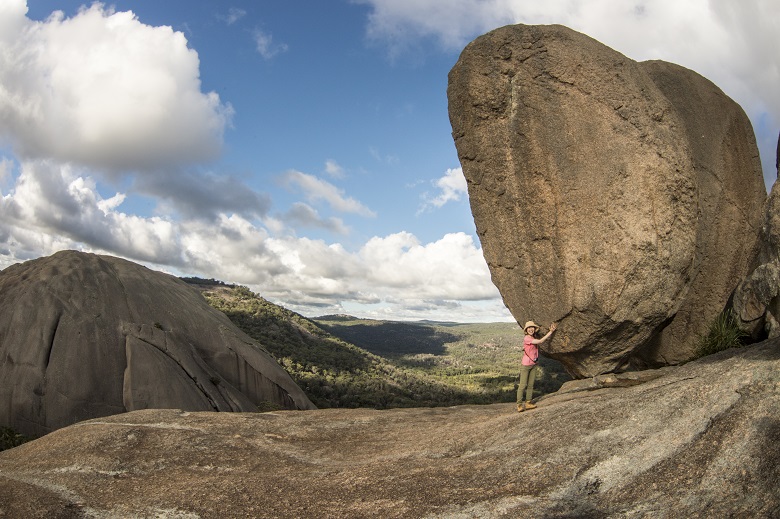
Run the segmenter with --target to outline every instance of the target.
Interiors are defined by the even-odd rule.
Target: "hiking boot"
[[[518,412],[522,412],[525,411],[526,407],[525,408],[525,403],[520,403],[522,404],[517,404],[517,410]]]
[[[528,401],[524,403],[524,409],[528,409],[529,410],[537,408],[537,406],[530,401]]]

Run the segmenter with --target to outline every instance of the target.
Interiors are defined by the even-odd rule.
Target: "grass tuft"
[[[732,311],[728,310],[719,314],[711,324],[707,334],[700,337],[696,352],[697,357],[701,357],[719,352],[731,348],[737,348],[742,346],[747,337],[747,333],[740,329],[737,323],[736,317]]]

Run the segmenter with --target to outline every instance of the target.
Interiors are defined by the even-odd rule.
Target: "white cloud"
[[[273,237],[259,224],[236,214],[221,214],[213,220],[189,219],[178,221],[161,217],[141,217],[120,212],[126,196],[119,192],[109,198],[101,197],[94,179],[81,170],[47,161],[31,161],[20,164],[20,174],[9,193],[0,199],[0,268],[19,261],[50,254],[62,249],[77,249],[121,256],[182,275],[195,275],[244,284],[273,301],[308,315],[313,315],[362,306],[368,316],[372,311],[387,318],[431,318],[455,320],[506,320],[508,316],[493,285],[481,251],[470,236],[463,233],[448,234],[431,243],[421,243],[414,235],[404,232],[372,238],[354,253],[339,244],[291,236]]]
[[[296,186],[301,189],[308,200],[314,202],[322,200],[328,203],[332,209],[340,212],[356,214],[367,217],[376,217],[375,213],[358,201],[350,197],[346,197],[343,191],[327,181],[318,178],[312,175],[293,170],[290,170],[282,176],[282,181],[290,186]]]
[[[116,193],[112,198],[99,200],[97,202],[97,207],[106,215],[114,211],[125,201],[126,197],[125,193]]]
[[[271,59],[280,53],[288,51],[288,46],[283,43],[274,43],[272,35],[260,29],[255,29],[253,34],[257,51],[263,58],[267,60]]]
[[[519,3],[513,0],[450,0],[445,3],[435,0],[356,0],[360,3],[372,5],[367,31],[369,38],[387,43],[391,54],[395,55],[408,49],[419,38],[434,38],[446,49],[458,49],[475,35],[496,27],[510,23],[514,20],[513,7]],[[537,3],[528,2],[524,5],[531,6]],[[554,0],[545,4],[555,4]]]
[[[219,15],[218,18],[223,21],[228,25],[232,25],[242,18],[247,15],[247,11],[239,8],[231,7],[228,11],[228,15]]]
[[[291,268],[269,246],[269,235],[264,229],[237,215],[222,215],[217,222],[187,221],[181,223],[178,228],[181,251],[187,271],[193,274],[246,284],[275,285],[274,280],[288,272]]]
[[[513,318],[500,299],[495,299],[487,301],[413,301],[406,299],[396,301],[384,301],[360,303],[356,302],[348,302],[338,307],[329,307],[323,310],[320,315],[327,313],[343,313],[381,320],[420,320],[423,314],[424,319],[440,321],[453,321],[456,315],[459,322],[514,322]]]
[[[97,2],[69,19],[57,11],[43,23],[26,19],[26,3],[22,0],[5,0],[0,14],[0,139],[7,141],[20,159],[51,159],[82,164],[115,172],[130,169],[151,169],[176,163],[196,162],[215,157],[221,149],[223,132],[232,115],[232,107],[222,103],[216,93],[201,93],[198,54],[188,47],[184,35],[167,27],[152,27],[141,23],[132,12],[114,12]]]
[[[71,166],[61,166],[50,161],[22,162],[19,177],[11,193],[0,199],[0,230],[6,243],[13,244],[22,251],[37,252],[37,256],[50,254],[61,248],[82,248],[102,250],[144,261],[154,261],[162,264],[181,265],[174,224],[169,220],[158,217],[146,219],[116,211],[124,197],[120,193],[109,199],[101,199],[93,179],[82,175]],[[7,262],[21,258],[16,254]]]
[[[474,244],[471,236],[461,233],[448,234],[436,242],[421,244],[413,234],[402,232],[383,237],[375,237],[368,241],[360,251],[359,256],[366,267],[371,286],[404,289],[396,294],[404,298],[427,300],[469,300],[490,299],[497,295],[496,289],[490,282],[489,271],[481,252]]]
[[[506,24],[561,24],[586,34],[636,60],[661,59],[687,67],[710,79],[745,109],[757,133],[767,182],[774,182],[775,146],[780,125],[780,53],[776,52],[780,25],[780,3],[775,0],[747,0],[736,2],[729,0],[642,0],[635,2],[621,2],[614,0],[550,0],[542,2],[506,0],[355,0],[371,6],[367,29],[368,37],[386,45],[392,57],[414,48],[416,40],[433,39],[447,51],[459,51],[471,40],[483,33]]]
[[[202,171],[196,165],[218,155],[233,110],[214,93],[201,93],[198,53],[188,47],[184,35],[169,28],[143,25],[131,12],[116,12],[97,3],[69,18],[58,12],[42,23],[28,19],[25,0],[0,0],[0,149],[14,159],[0,159],[0,268],[67,248],[116,255],[176,274],[209,277],[245,284],[272,300],[308,315],[320,314],[319,309],[363,308],[386,318],[425,318],[486,320],[484,316],[507,316],[478,247],[467,234],[450,234],[430,243],[421,243],[409,232],[373,238],[353,252],[339,244],[287,235],[288,225],[317,227],[345,235],[350,230],[340,218],[320,214],[323,204],[331,211],[374,217],[376,213],[333,184],[315,176],[291,170],[283,179],[310,203],[296,203],[284,214],[269,217],[270,199],[236,178]],[[139,193],[158,203],[153,217],[132,214]],[[287,49],[262,32],[257,49],[267,57]],[[327,160],[324,173],[335,179],[345,178],[344,170],[336,161]],[[446,174],[439,185],[443,196],[455,196],[458,186],[448,184]],[[232,12],[225,22],[236,23],[243,13]],[[393,164],[398,158],[376,154],[377,158]]]
[[[467,196],[467,183],[462,168],[451,168],[446,171],[444,176],[434,181],[434,185],[439,189],[439,193],[432,197],[426,193],[423,197],[424,201],[419,213],[431,208],[439,208],[451,201],[459,201],[462,197]]]
[[[266,194],[257,192],[239,180],[230,176],[192,170],[179,171],[171,169],[153,176],[151,175],[140,178],[134,185],[135,190],[161,201],[159,209],[169,214],[177,214],[189,218],[201,218],[212,221],[222,213],[235,213],[247,218],[263,218],[271,207],[270,197]]]
[[[322,218],[316,210],[308,205],[300,202],[292,205],[291,209],[281,216],[281,220],[286,222],[295,227],[304,227],[324,229],[335,233],[345,235],[349,234],[349,229],[340,218],[333,217],[327,218]]]
[[[382,237],[373,237],[356,253],[347,252],[342,246],[304,238],[270,239],[268,245],[290,269],[265,283],[251,286],[268,298],[282,302],[287,307],[308,315],[331,313],[355,312],[363,316],[385,319],[433,319],[471,321],[512,320],[490,278],[481,250],[475,246],[471,237],[463,233],[448,234],[435,242],[423,244],[411,233],[402,232]]]
[[[330,176],[337,179],[341,179],[345,178],[345,172],[343,168],[335,161],[331,159],[327,159],[325,165],[325,172]]]

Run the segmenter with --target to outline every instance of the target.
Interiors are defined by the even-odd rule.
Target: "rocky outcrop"
[[[638,63],[592,39],[562,26],[513,26],[498,29],[476,39],[466,47],[449,75],[449,109],[455,143],[467,182],[472,212],[492,278],[516,320],[561,321],[555,337],[544,345],[543,353],[561,361],[574,376],[584,377],[631,367],[649,367],[678,363],[692,357],[698,336],[723,309],[737,284],[755,266],[765,193],[753,130],[742,109],[709,81],[690,70],[660,61]]]
[[[64,250],[51,256],[14,265],[0,272],[0,425],[7,425],[23,433],[36,436],[87,419],[146,408],[177,408],[195,411],[255,411],[261,406],[306,410],[315,407],[287,374],[259,345],[234,326],[225,315],[211,308],[197,290],[170,275],[159,273],[122,259]]]
[[[735,291],[732,302],[732,309],[741,328],[755,340],[780,336],[780,184],[776,181],[773,186],[767,203],[764,225],[762,229],[762,248],[760,257],[761,263],[747,278],[742,281]],[[780,174],[780,138],[779,136],[776,165]]]
[[[773,261],[759,266],[744,280],[740,283],[735,291],[732,301],[732,309],[737,320],[738,325],[751,339],[772,338],[780,336],[780,296],[780,263]]]
[[[588,389],[581,381],[571,382],[570,391],[545,397],[532,412],[516,413],[513,404],[394,410],[341,409],[263,413],[189,413],[171,410],[139,411],[76,424],[0,454],[0,517],[314,517],[527,517],[531,518],[572,517],[780,517],[780,419],[777,414],[777,396],[780,385],[780,343],[775,341],[636,376],[602,377]]]

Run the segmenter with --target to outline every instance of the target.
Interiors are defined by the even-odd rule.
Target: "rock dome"
[[[193,411],[256,411],[259,406],[307,410],[315,407],[285,371],[258,344],[234,326],[224,314],[210,307],[197,290],[176,278],[119,258],[64,250],[48,257],[13,265],[0,272],[0,423],[29,435],[40,435],[82,420],[147,408],[174,408]]]

